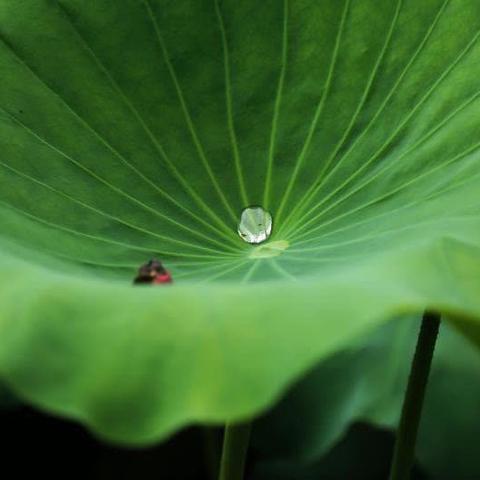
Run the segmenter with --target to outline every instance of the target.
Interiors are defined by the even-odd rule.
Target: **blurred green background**
[[[401,318],[369,334],[350,347],[321,363],[284,396],[278,405],[255,421],[248,463],[248,480],[254,480],[387,479],[396,426],[419,322],[417,318]],[[99,479],[210,479],[212,440],[219,452],[222,428],[191,427],[156,446],[144,449],[128,449],[103,443],[78,424],[57,418],[25,406],[5,388],[1,392],[2,403],[1,422],[4,440],[4,461],[22,474],[35,464],[39,474],[59,478],[65,475],[63,460],[70,466],[69,477]],[[480,410],[480,353],[466,340],[443,323],[437,347],[420,430],[417,457],[412,479],[455,480],[480,478],[480,463],[477,455],[480,426],[475,414]],[[18,463],[19,454],[25,460]]]

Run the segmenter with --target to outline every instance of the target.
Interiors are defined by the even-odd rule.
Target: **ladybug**
[[[148,262],[144,264],[139,268],[138,273],[134,280],[133,284],[171,284],[173,281],[171,276],[169,272],[163,266],[160,261],[153,259]]]

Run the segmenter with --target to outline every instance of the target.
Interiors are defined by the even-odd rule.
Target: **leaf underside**
[[[85,422],[100,435],[119,442],[142,443],[156,441],[190,422],[216,422],[249,417],[272,405],[279,395],[309,368],[371,328],[402,314],[438,309],[474,341],[480,339],[480,162],[478,65],[480,61],[480,4],[475,0],[321,0],[201,0],[170,1],[164,0],[3,0],[0,5],[0,329],[0,373],[18,394],[38,405]],[[289,247],[273,258],[260,258],[235,232],[242,208],[259,204],[273,214],[272,241],[288,241]],[[174,277],[174,286],[162,288],[133,288],[130,283],[139,265],[154,256],[162,260]]]

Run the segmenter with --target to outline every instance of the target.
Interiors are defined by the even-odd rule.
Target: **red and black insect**
[[[169,272],[163,266],[160,261],[153,259],[148,262],[144,264],[139,268],[138,273],[134,280],[134,284],[169,284],[173,282],[172,278]]]

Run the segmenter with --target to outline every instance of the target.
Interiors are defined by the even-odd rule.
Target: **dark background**
[[[162,479],[183,480],[210,480],[208,473],[208,450],[206,446],[206,430],[202,428],[192,428],[181,432],[168,441],[151,448],[141,449],[128,449],[104,444],[78,424],[50,416],[28,407],[15,405],[3,409],[0,414],[1,436],[3,440],[2,457],[2,471],[16,473],[2,478],[31,478],[33,470],[35,476],[51,478],[73,478],[115,480],[131,479],[138,480]],[[248,480],[324,480],[386,480],[393,447],[393,434],[388,431],[374,428],[366,424],[358,423],[352,426],[347,434],[318,464],[303,467],[293,466],[276,471],[270,459],[259,458],[258,452],[252,449],[249,455]],[[431,480],[416,465],[412,480]],[[221,429],[210,429],[210,434],[220,442]]]

